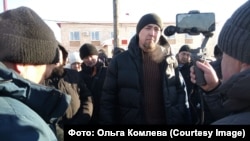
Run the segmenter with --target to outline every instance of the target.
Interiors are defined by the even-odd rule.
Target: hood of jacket
[[[71,97],[70,96],[59,91],[53,88],[47,87],[42,85],[36,84],[30,81],[23,78],[18,74],[12,70],[7,68],[4,64],[0,63],[0,96],[5,96],[14,98],[22,102],[26,105],[32,109],[37,113],[48,123],[52,123],[54,122],[60,117],[64,114],[70,102]]]

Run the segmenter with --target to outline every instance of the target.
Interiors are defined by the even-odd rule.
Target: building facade
[[[61,40],[62,44],[66,47],[69,52],[78,51],[82,44],[86,43],[90,43],[94,45],[99,49],[104,49],[110,58],[112,55],[112,51],[114,47],[113,44],[113,40],[114,30],[113,23],[103,22],[63,22],[57,23],[60,27],[61,31]],[[179,49],[183,44],[187,44],[194,49],[200,47],[205,36],[201,35],[191,36],[187,34],[178,34],[176,33],[170,37],[166,37],[171,46],[173,53],[177,53]],[[126,49],[132,36],[134,36],[136,32],[136,27],[137,23],[119,23],[118,30],[119,47]],[[217,36],[219,31],[216,30],[213,34],[214,34],[208,41],[206,45],[207,51],[207,56],[213,56],[213,49],[217,42]],[[175,23],[164,23],[164,28],[171,25],[175,25]]]

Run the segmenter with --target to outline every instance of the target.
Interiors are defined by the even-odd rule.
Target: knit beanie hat
[[[191,51],[189,46],[187,45],[183,45],[179,50],[179,52],[185,51],[190,52]]]
[[[78,52],[72,52],[71,54],[70,52],[69,59],[69,63],[71,64],[77,62],[82,63],[83,62],[81,58],[80,57],[80,53]]]
[[[138,35],[142,28],[144,28],[146,25],[151,24],[155,24],[159,26],[162,31],[163,24],[159,16],[154,13],[150,13],[148,14],[147,14],[143,16],[142,16],[137,25],[136,30],[136,34]]]
[[[0,61],[5,61],[14,63],[35,64],[53,64],[59,62],[59,52],[58,43],[53,32],[49,27],[32,9],[25,7],[20,7],[15,9],[6,11],[0,14]]]
[[[81,59],[82,59],[88,56],[93,55],[98,55],[98,52],[95,46],[89,43],[87,43],[83,44],[80,48],[80,51],[79,49]]]
[[[244,62],[250,64],[250,1],[247,1],[233,13],[233,15],[227,20],[222,29],[219,35],[218,42],[218,47],[224,52],[234,58],[242,62]]]

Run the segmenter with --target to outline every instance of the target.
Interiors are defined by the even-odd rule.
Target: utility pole
[[[7,9],[7,0],[3,0],[3,10],[6,11]]]
[[[118,5],[119,1],[118,3],[119,0],[113,0],[113,17],[114,31],[114,35],[113,39],[114,43],[113,43],[114,45],[114,50],[115,48],[115,47],[119,47],[119,25],[118,18],[119,20],[118,14],[119,13],[118,10],[119,3]]]

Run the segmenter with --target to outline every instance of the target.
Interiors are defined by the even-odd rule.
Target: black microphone
[[[176,27],[174,26],[169,26],[165,28],[164,31],[164,35],[166,36],[170,36],[174,35],[176,31]]]

